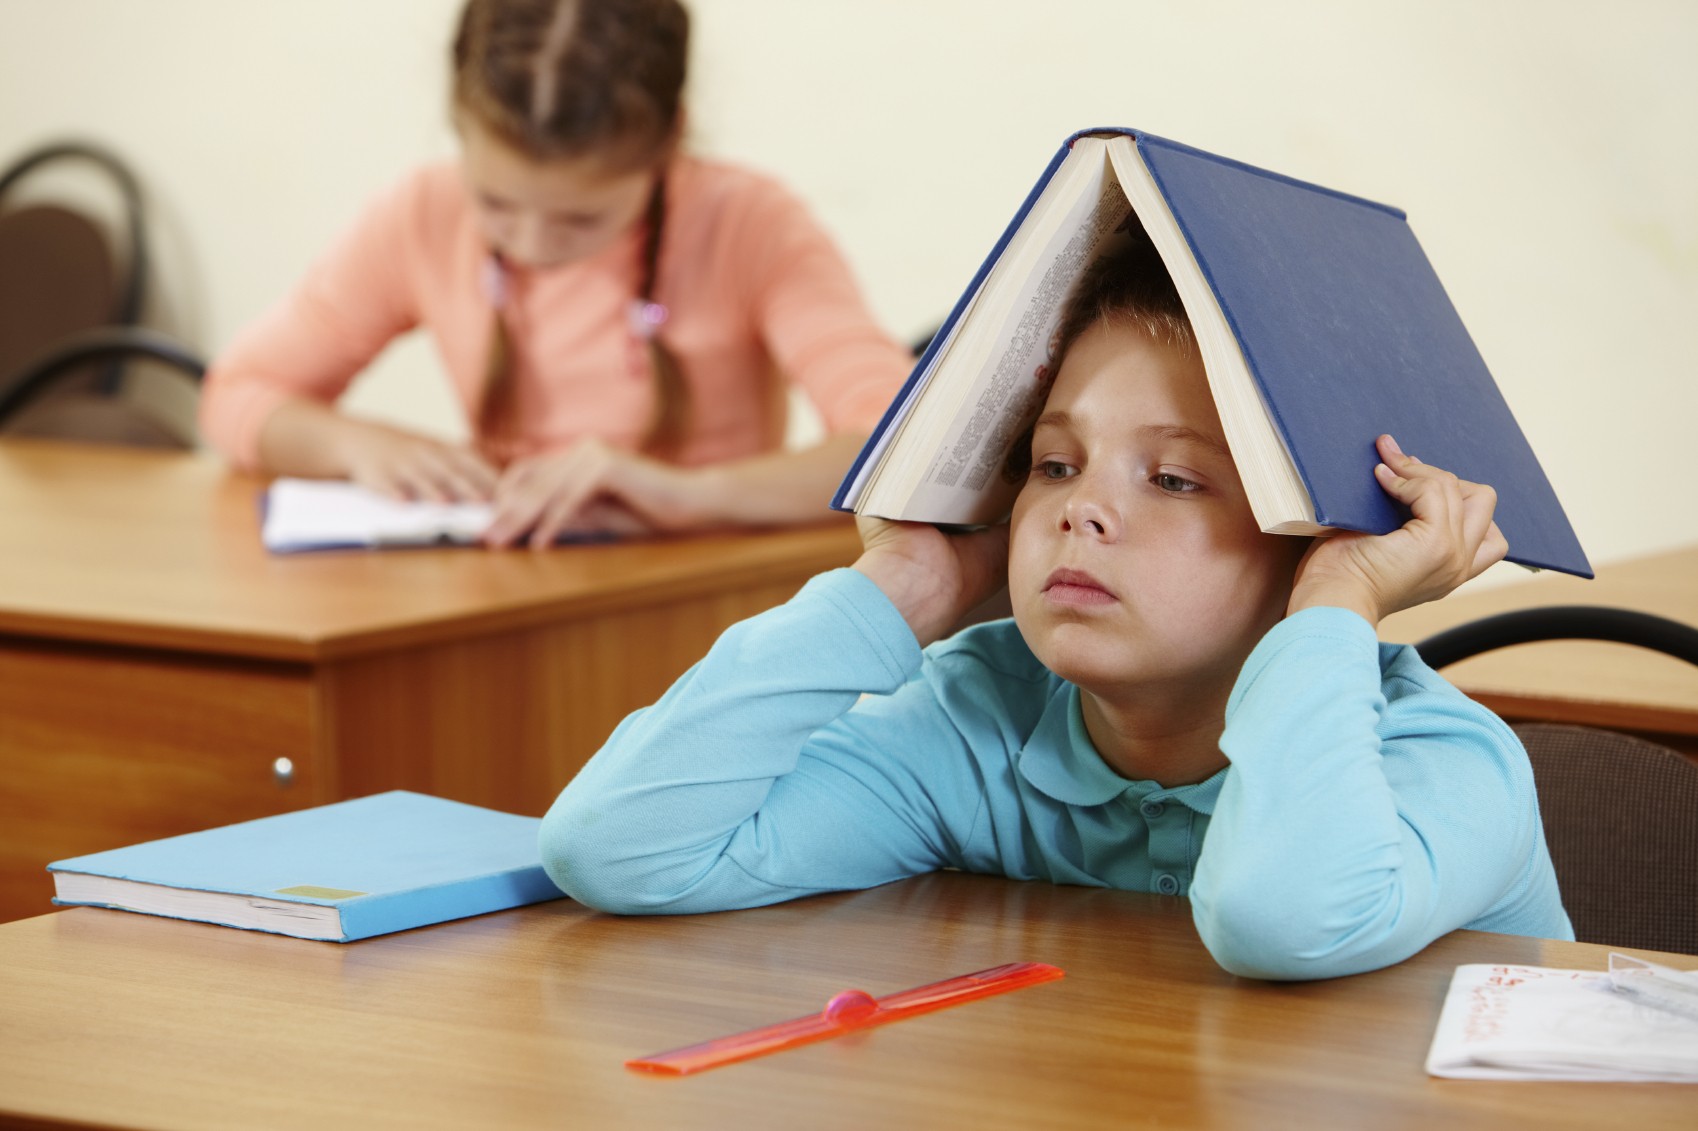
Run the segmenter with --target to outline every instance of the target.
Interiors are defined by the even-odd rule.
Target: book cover
[[[103,906],[307,938],[345,942],[564,896],[542,870],[537,840],[540,820],[406,791],[393,791],[50,863],[58,904]]]
[[[992,522],[1005,513],[1013,488],[982,473],[1000,463],[1021,427],[990,427],[987,420],[1028,414],[1067,291],[1102,245],[1118,213],[1134,212],[1173,276],[1197,334],[1224,428],[1262,529],[1300,534],[1335,528],[1385,534],[1406,519],[1373,479],[1374,437],[1389,431],[1407,452],[1499,492],[1497,520],[1510,545],[1509,560],[1591,577],[1591,569],[1552,487],[1401,210],[1134,131],[1114,128],[1076,133],[1054,157],[920,361],[833,500],[835,507],[895,518],[943,522]],[[943,491],[962,450],[976,450],[980,474],[953,496]],[[969,386],[958,408],[943,385]],[[903,481],[893,488],[880,481],[889,463]],[[1015,293],[1011,277],[1032,274],[1032,285]]]

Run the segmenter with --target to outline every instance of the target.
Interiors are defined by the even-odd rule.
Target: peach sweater
[[[869,430],[912,366],[907,352],[876,327],[840,254],[800,202],[774,181],[746,170],[683,156],[668,175],[668,208],[655,294],[672,311],[662,337],[679,361],[692,395],[692,419],[678,460],[693,465],[738,458],[774,448],[782,435],[773,413],[774,373],[804,389],[832,433]],[[200,422],[206,439],[240,466],[256,466],[259,430],[269,413],[289,396],[334,402],[358,373],[396,336],[421,325],[429,330],[460,404],[470,413],[481,392],[494,317],[482,278],[487,249],[457,167],[450,163],[420,169],[377,198],[285,299],[233,342],[206,375]],[[592,259],[542,271],[513,271],[504,313],[513,345],[514,385],[521,431],[511,455],[533,454],[592,437],[634,449],[651,417],[655,388],[646,350],[630,329],[627,311],[638,284],[640,233],[635,230]]]

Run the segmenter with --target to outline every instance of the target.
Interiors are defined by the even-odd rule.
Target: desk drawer
[[[53,884],[42,868],[57,859],[248,819],[318,803],[317,788],[322,772],[312,735],[314,700],[308,669],[116,649],[57,645],[0,637],[0,921],[47,912]],[[290,760],[280,776],[278,759]]]

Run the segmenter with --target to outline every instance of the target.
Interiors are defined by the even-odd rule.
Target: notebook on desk
[[[280,478],[270,485],[263,498],[262,539],[267,549],[277,554],[336,549],[475,544],[492,519],[488,503],[442,503],[394,500],[351,482]]]
[[[537,840],[541,820],[406,791],[392,791],[50,863],[57,904],[107,907],[312,939],[344,942],[563,897],[542,868]]]
[[[418,500],[396,500],[351,482],[281,478],[270,484],[262,498],[262,541],[270,552],[281,554],[334,550],[477,545],[492,519],[494,507],[486,502],[443,503]],[[561,534],[558,544],[610,541],[611,534]]]

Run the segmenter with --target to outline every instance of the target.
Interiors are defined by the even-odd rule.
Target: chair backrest
[[[0,374],[13,373],[38,351],[73,333],[101,326],[136,325],[144,303],[148,268],[148,247],[139,186],[128,166],[111,151],[83,142],[56,142],[26,152],[0,173],[0,311]],[[115,191],[122,210],[123,252],[115,254],[106,228],[83,213],[60,205],[8,200],[18,186],[46,167],[70,164],[96,169]]]
[[[1580,941],[1698,955],[1698,766],[1677,752],[1643,739],[1592,728],[1546,723],[1518,723],[1514,728],[1526,747],[1533,769],[1550,853],[1568,913]]]
[[[136,325],[144,304],[148,257],[138,182],[121,160],[104,148],[80,143],[57,143],[28,152],[0,174],[0,433],[152,446],[187,447],[195,445],[193,402],[204,363],[179,342]],[[79,211],[53,204],[21,203],[9,195],[19,181],[45,165],[69,162],[95,167],[117,191],[123,209],[121,254],[112,247],[107,229]]]
[[[114,310],[117,285],[115,260],[102,230],[82,214],[54,205],[41,204],[0,210],[0,374],[9,378],[44,347],[66,336],[107,323]]]
[[[1532,765],[1547,842],[1566,909],[1581,942],[1698,954],[1698,764],[1660,744],[1606,730],[1541,722],[1515,723]],[[1636,645],[1698,665],[1698,628],[1648,612],[1600,606],[1544,606],[1483,617],[1426,638],[1414,646],[1424,660],[1435,669],[1501,647],[1554,639],[1589,639]]]

